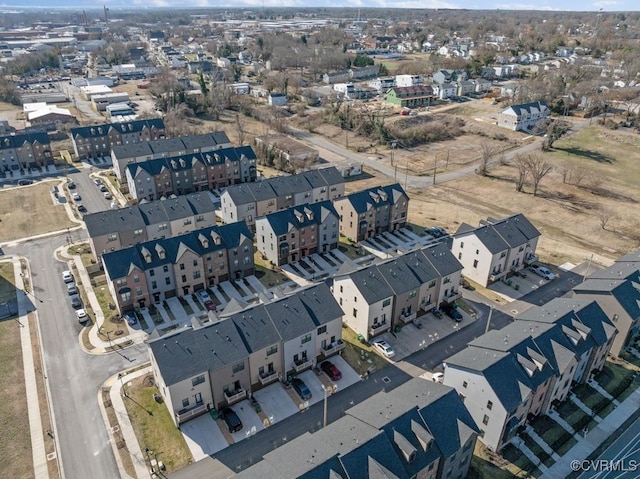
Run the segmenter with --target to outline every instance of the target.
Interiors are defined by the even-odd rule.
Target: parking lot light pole
[[[322,384],[322,388],[324,392],[324,400],[323,421],[323,428],[327,426],[327,420],[328,400],[328,388],[323,385]]]

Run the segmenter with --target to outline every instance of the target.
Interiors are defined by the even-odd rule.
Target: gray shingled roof
[[[239,362],[248,357],[248,352],[233,322],[229,321],[223,321],[197,330],[187,329],[149,341],[148,345],[152,352],[166,385],[170,386],[201,373],[215,371]]]
[[[277,236],[286,234],[290,229],[291,224],[297,229],[310,225],[321,225],[328,214],[333,214],[337,219],[339,216],[331,201],[322,201],[324,202],[313,203],[296,206],[266,215],[259,218],[265,218]],[[307,217],[306,210],[310,210],[313,215],[312,220]]]
[[[377,265],[372,265],[363,269],[353,272],[349,276],[368,304],[373,304],[393,296],[394,292],[387,282],[383,274],[378,269]]]
[[[255,352],[275,344],[279,342],[280,337],[269,316],[264,305],[259,305],[248,309],[244,310],[230,316],[227,320],[233,321],[246,345],[248,351]]]
[[[269,303],[265,305],[266,309],[281,337],[285,342],[315,330],[316,326],[312,318],[306,313],[306,309],[304,305],[297,295],[292,295],[275,302]]]

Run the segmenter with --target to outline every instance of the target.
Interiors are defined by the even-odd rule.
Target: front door
[[[195,400],[197,405],[201,405],[203,403],[202,398],[202,397],[201,393],[196,393],[195,396]]]

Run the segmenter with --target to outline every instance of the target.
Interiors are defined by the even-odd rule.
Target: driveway
[[[295,414],[299,411],[297,404],[291,398],[287,392],[282,386],[279,381],[254,393],[253,396],[257,400],[266,416],[268,417],[270,424],[273,424]]]
[[[244,400],[232,406],[231,407],[239,417],[243,425],[243,429],[241,431],[233,433],[231,435],[236,443],[253,435],[265,428],[259,416],[255,411],[248,400]]]
[[[229,445],[218,426],[209,413],[182,424],[180,428],[188,447],[196,462],[216,453]]]
[[[324,373],[326,377],[330,382],[338,387],[338,390],[343,390],[361,381],[360,375],[339,355],[336,355],[329,358],[329,359],[338,369],[342,374],[342,378],[338,381],[331,381],[329,377]]]
[[[308,401],[309,406],[317,403],[323,400],[324,396],[323,384],[321,380],[317,377],[316,373],[312,370],[308,370],[297,376],[303,380],[311,392],[313,397]]]

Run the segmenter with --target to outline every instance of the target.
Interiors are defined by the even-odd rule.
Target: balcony
[[[414,320],[417,316],[417,312],[412,312],[414,313],[407,313],[401,314],[398,319],[404,323],[408,323]]]
[[[445,302],[450,303],[459,299],[462,298],[462,292],[460,291],[451,291],[449,294],[444,296],[443,299]]]
[[[344,349],[346,345],[341,338],[339,340],[329,345],[322,349],[321,353],[325,358],[335,354]]]
[[[530,265],[537,262],[538,260],[538,256],[532,253],[527,253],[524,258],[524,261],[525,265]]]
[[[269,372],[259,375],[260,384],[264,386],[275,381],[279,379],[279,373],[276,371],[272,371],[274,372]]]
[[[313,365],[313,361],[309,359],[310,360],[304,360],[294,361],[293,368],[296,373],[299,373],[307,369],[310,369]]]
[[[492,282],[498,281],[499,280],[506,275],[506,271],[502,271],[500,272],[494,272],[489,275],[489,280]]]
[[[207,408],[205,404],[201,404],[195,406],[191,408],[183,409],[175,413],[177,423],[181,424],[191,419],[204,414],[207,412]]]
[[[386,321],[380,323],[376,323],[370,326],[369,334],[370,336],[374,336],[381,333],[386,329],[387,329],[388,325],[387,321],[385,320]]]
[[[246,398],[246,392],[244,389],[240,388],[232,391],[225,391],[224,394],[228,404],[230,405],[240,401]]]

